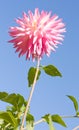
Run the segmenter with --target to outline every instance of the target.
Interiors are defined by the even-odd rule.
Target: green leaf
[[[31,87],[33,83],[35,77],[36,69],[37,68],[32,67],[29,69],[28,76],[28,87]],[[38,80],[41,73],[40,69],[38,73],[37,80]]]
[[[26,121],[31,122],[29,121],[34,122],[34,116],[33,115],[28,113],[26,119]]]
[[[65,127],[66,127],[66,125],[64,121],[62,119],[58,114],[54,114],[56,115],[51,115],[51,117],[52,121],[57,123]],[[50,114],[48,114],[43,117],[46,121],[49,125],[49,118],[48,118]]]
[[[78,103],[75,97],[73,96],[67,95],[68,98],[72,101],[76,112],[78,111]]]
[[[67,127],[65,123],[61,117],[57,114],[50,116],[52,117],[52,121],[57,123],[65,127]]]
[[[48,118],[50,114],[46,114],[46,115],[41,118],[44,118],[45,119],[48,124],[49,124],[49,118]]]
[[[6,124],[10,123],[13,127],[17,127],[18,125],[18,123],[14,116],[13,116],[11,112],[0,112],[0,119],[2,119],[6,122],[8,123]]]
[[[22,98],[24,97],[19,94],[14,94],[16,93],[9,94],[5,92],[0,92],[0,100],[11,104],[15,106],[16,109],[20,110],[20,109],[23,105],[25,102],[24,98]]]
[[[61,73],[59,71],[56,67],[52,65],[50,65],[42,67],[45,73],[51,76],[58,76],[62,77]]]
[[[18,107],[19,108],[21,108],[25,102],[24,97],[19,94],[16,95],[16,99]]]

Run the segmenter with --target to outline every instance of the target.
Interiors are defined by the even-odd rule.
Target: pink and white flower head
[[[20,18],[16,19],[16,23],[20,24],[19,25],[19,27],[10,27],[10,28],[9,34],[14,38],[8,42],[13,43],[14,47],[15,49],[16,47],[16,52],[19,52],[19,56],[26,55],[26,59],[30,59],[31,55],[33,60],[36,58],[40,58],[40,60],[45,53],[48,57],[50,55],[51,51],[55,51],[55,47],[56,48],[58,44],[62,42],[64,37],[62,34],[66,29],[65,30],[65,25],[62,21],[62,19],[59,19],[57,15],[53,15],[51,18],[51,12],[42,11],[40,14],[38,7],[37,9],[36,7],[34,14],[30,11],[28,11],[28,16],[24,11],[23,16],[23,18]]]

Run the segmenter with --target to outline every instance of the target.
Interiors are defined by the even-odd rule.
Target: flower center
[[[32,24],[32,25],[34,32],[37,28],[37,22],[35,20]]]

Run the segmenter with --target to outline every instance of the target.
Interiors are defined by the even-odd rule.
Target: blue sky
[[[66,29],[67,31],[65,34],[65,38],[63,44],[59,46],[56,50],[56,53],[51,53],[50,57],[49,58],[46,56],[42,59],[41,64],[44,65],[52,64],[56,66],[59,69],[63,76],[62,78],[57,77],[53,78],[46,75],[42,72],[40,79],[37,83],[31,104],[31,112],[34,116],[35,114],[35,119],[38,120],[44,115],[49,113],[53,114],[68,115],[74,115],[75,112],[73,106],[72,102],[65,96],[68,95],[72,95],[76,97],[79,101],[79,47],[79,1],[77,0],[63,0],[65,1],[59,0],[39,0],[41,1],[35,0],[12,0],[14,1],[8,0],[1,0],[0,3],[0,91],[6,91],[10,93],[19,93],[21,94],[27,99],[29,95],[30,89],[26,86],[28,86],[27,77],[28,70],[31,66],[35,66],[36,65],[35,61],[34,63],[30,60],[31,61],[26,61],[24,56],[18,59],[18,55],[13,48],[12,45],[6,42],[12,38],[8,35],[8,30],[10,26],[15,26],[16,24],[14,20],[14,19],[18,17],[22,17],[22,13],[24,10],[27,14],[28,9],[34,11],[37,6],[41,12],[41,10],[52,11],[52,14],[57,14],[61,18],[62,18],[66,25]],[[79,125],[79,119],[65,119],[66,122],[69,128],[65,128],[59,125],[54,124],[57,130],[71,130],[77,125]],[[34,130],[48,130],[48,126],[44,123],[41,124],[36,126]],[[0,110],[6,109],[5,108],[5,104],[1,102],[0,103]]]

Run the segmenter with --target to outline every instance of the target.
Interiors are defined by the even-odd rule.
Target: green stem
[[[5,127],[5,129],[10,125],[12,124],[8,123]]]
[[[39,70],[40,61],[39,57],[37,60],[37,64],[35,76],[33,84],[31,88],[30,94],[28,100],[28,101],[25,112],[22,119],[22,122],[20,130],[23,130],[24,128],[24,124],[26,116],[27,116],[28,110],[30,106],[31,101],[33,94],[36,82]]]
[[[49,115],[48,119],[49,117],[49,130],[55,130],[55,129],[52,122],[51,115]]]

